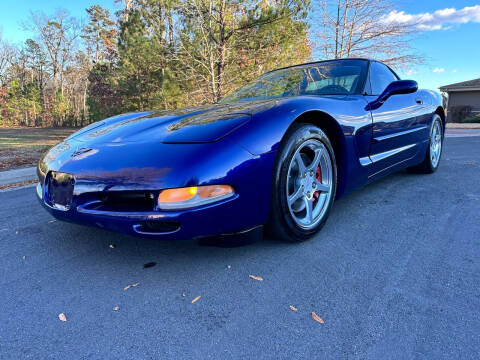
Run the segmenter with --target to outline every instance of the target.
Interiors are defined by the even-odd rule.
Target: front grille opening
[[[153,211],[155,208],[154,194],[146,192],[135,192],[117,193],[111,192],[113,193],[98,194],[98,198],[99,202],[95,202],[90,208],[96,210],[118,212],[138,212]]]

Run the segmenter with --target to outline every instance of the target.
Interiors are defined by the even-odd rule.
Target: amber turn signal
[[[168,189],[164,190],[160,193],[158,201],[162,203],[171,203],[187,201],[193,198],[197,193],[197,187],[187,187],[183,188]]]

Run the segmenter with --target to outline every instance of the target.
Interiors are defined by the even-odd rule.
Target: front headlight
[[[158,197],[158,208],[166,210],[173,210],[191,208],[225,199],[233,195],[235,190],[229,185],[211,185],[207,186],[198,186],[162,190]]]

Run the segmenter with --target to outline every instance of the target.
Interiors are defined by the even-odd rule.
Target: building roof
[[[480,90],[480,78],[476,79],[447,85],[440,87],[440,90],[444,92],[455,91],[476,91]]]

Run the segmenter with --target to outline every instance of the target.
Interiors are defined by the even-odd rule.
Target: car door
[[[370,151],[371,169],[370,176],[375,175],[413,157],[417,152],[420,144],[425,135],[426,126],[419,117],[424,106],[421,96],[417,93],[394,95],[390,97],[377,109],[371,111],[373,124]],[[369,81],[366,88],[366,98],[369,102],[375,100],[391,82],[399,80],[398,76],[386,65],[372,60],[369,71]]]

